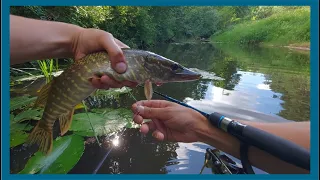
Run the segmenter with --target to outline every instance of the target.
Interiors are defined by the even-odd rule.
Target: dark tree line
[[[246,21],[259,19],[268,17],[277,11],[285,9],[295,8],[297,7],[269,7],[247,6],[174,6],[170,7],[152,6],[151,7],[145,6],[140,7],[138,6],[15,6],[11,8],[11,14],[19,15],[32,18],[66,22],[79,25],[83,27],[97,28],[105,30],[111,33],[116,37],[130,46],[142,48],[154,45],[158,43],[179,42],[189,40],[206,39],[215,34],[226,30],[235,24]]]

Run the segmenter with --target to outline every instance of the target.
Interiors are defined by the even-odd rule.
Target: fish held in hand
[[[157,54],[147,51],[128,49],[122,49],[127,62],[127,71],[121,75],[112,69],[111,64],[107,52],[99,52],[88,55],[74,63],[58,76],[53,79],[41,89],[39,96],[34,106],[44,106],[44,111],[42,117],[32,131],[28,138],[27,143],[32,144],[38,144],[39,150],[47,154],[51,152],[53,144],[53,138],[52,134],[53,126],[57,119],[59,122],[61,135],[64,135],[68,130],[70,128],[75,107],[83,100],[92,94],[96,90],[90,81],[94,75],[99,77],[106,75],[118,81],[129,81],[144,85],[145,96],[148,100],[152,98],[152,83],[161,84],[171,82],[182,82],[198,80],[200,78],[200,74],[192,71],[173,61]]]

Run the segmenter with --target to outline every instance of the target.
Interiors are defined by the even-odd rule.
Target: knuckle
[[[104,36],[108,38],[113,38],[113,35],[110,33],[106,31],[103,31],[102,35],[103,33],[103,37]]]
[[[120,58],[121,58],[123,54],[121,50],[122,49],[115,49],[115,50],[112,54],[116,59],[114,60],[120,60]]]
[[[106,35],[110,37],[111,38],[113,38],[113,34],[109,33],[111,32],[106,32],[105,30]]]

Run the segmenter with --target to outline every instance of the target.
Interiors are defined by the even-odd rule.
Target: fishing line
[[[111,148],[107,152],[104,156],[102,160],[100,161],[98,165],[93,172],[93,174],[96,174],[99,170],[106,159],[110,153],[113,149],[115,145],[113,144]],[[132,98],[137,102],[137,100],[130,91],[128,91]],[[124,127],[120,135],[118,136],[120,137],[124,134],[125,130],[125,129]],[[133,118],[137,115],[139,115],[137,114],[139,113],[135,114]],[[126,89],[128,88],[126,87],[125,87]]]
[[[94,129],[90,118],[88,112],[87,108],[83,99],[82,103],[85,109],[86,113],[87,114],[89,123],[94,133],[94,134],[99,146],[101,147],[101,145],[98,138]]]
[[[138,101],[133,95],[130,91],[128,91],[132,98],[137,102]],[[125,87],[126,89],[128,88],[126,87]]]

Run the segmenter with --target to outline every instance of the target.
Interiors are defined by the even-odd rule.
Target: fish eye
[[[180,67],[176,64],[173,64],[171,67],[172,70],[175,71]]]

